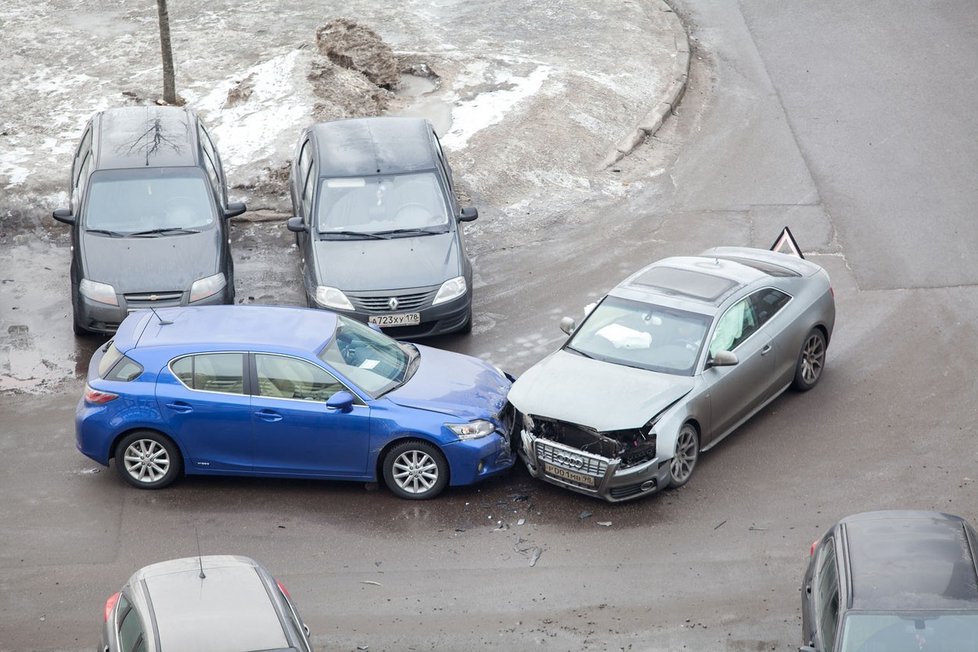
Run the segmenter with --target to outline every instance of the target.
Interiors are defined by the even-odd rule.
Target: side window
[[[221,205],[225,205],[225,201],[219,168],[219,162],[215,150],[207,132],[201,124],[199,131],[199,136],[204,156],[203,164],[215,195]]]
[[[313,168],[313,163],[310,150],[311,146],[310,141],[307,140],[303,145],[300,155],[298,172],[302,181],[301,190],[301,201],[303,217],[307,224],[311,223],[313,186],[315,181],[314,176],[311,172]]]
[[[834,652],[839,620],[840,600],[839,580],[837,571],[833,539],[829,538],[820,549],[816,567],[815,614],[816,624],[816,642],[819,649],[825,652]]]
[[[85,185],[89,176],[92,158],[90,150],[83,154],[84,157],[77,171],[77,176],[71,189],[71,207],[73,212],[77,212],[80,208],[85,189]]]
[[[244,353],[213,353],[188,356],[173,361],[170,366],[172,372],[181,382],[190,389],[205,391],[239,394],[244,394]]]
[[[718,320],[709,349],[711,357],[721,350],[733,351],[738,345],[749,337],[759,326],[752,302],[751,297],[747,297],[730,307]]]
[[[142,365],[127,357],[123,356],[104,377],[107,380],[129,382],[137,378],[143,371]]]
[[[773,288],[768,288],[755,293],[750,297],[757,320],[758,327],[764,324],[790,301],[791,297],[785,293]]]
[[[92,138],[92,130],[90,124],[86,129],[81,140],[74,159],[72,185],[77,187],[79,181],[81,169],[81,164],[90,154]]]
[[[283,398],[318,401],[326,401],[336,392],[345,389],[342,384],[322,368],[305,361],[282,356],[267,354],[255,354],[258,385],[258,395],[265,397]]]
[[[144,652],[146,648],[145,637],[141,620],[137,612],[124,594],[119,597],[119,605],[117,609],[118,619],[116,624],[118,633],[119,647],[120,651],[129,652]]]

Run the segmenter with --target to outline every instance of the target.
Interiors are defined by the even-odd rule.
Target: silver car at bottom
[[[688,483],[701,455],[791,386],[803,392],[815,387],[822,375],[835,320],[834,296],[827,273],[820,266],[799,257],[758,249],[720,246],[697,256],[667,258],[651,264],[624,280],[588,311],[580,326],[565,316],[560,327],[571,336],[564,345],[516,379],[508,398],[524,416],[519,453],[532,476],[574,491],[617,503]]]

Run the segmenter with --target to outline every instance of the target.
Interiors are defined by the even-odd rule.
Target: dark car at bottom
[[[244,556],[211,555],[170,560],[149,565],[137,571],[120,590],[109,597],[104,606],[104,621],[100,651],[109,652],[311,652],[307,628],[297,612],[286,589],[259,563]]]
[[[811,546],[810,560],[802,585],[803,652],[978,652],[978,570],[975,553],[978,536],[972,526],[961,517],[930,511],[893,510],[861,513],[843,518]]]

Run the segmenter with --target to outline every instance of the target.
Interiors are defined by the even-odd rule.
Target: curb
[[[663,100],[659,102],[639,121],[634,130],[622,139],[613,151],[608,154],[601,164],[600,169],[605,169],[618,162],[638,148],[649,137],[656,133],[666,118],[675,108],[681,100],[685,91],[688,79],[690,60],[690,45],[684,25],[670,5],[664,0],[658,0],[662,11],[668,14],[676,51],[673,68]]]

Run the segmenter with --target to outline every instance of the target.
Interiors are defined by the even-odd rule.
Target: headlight
[[[219,273],[214,275],[200,279],[194,282],[191,288],[190,297],[190,302],[194,302],[212,296],[226,287],[226,279],[224,273]]]
[[[457,298],[464,295],[467,289],[467,285],[464,276],[459,276],[444,282],[438,291],[431,305],[437,305]]]
[[[118,300],[114,288],[110,285],[85,279],[82,279],[79,284],[79,293],[84,296],[94,301],[101,303],[118,306]]]
[[[316,290],[315,299],[316,303],[324,307],[346,310],[354,310],[354,307],[345,295],[338,289],[326,286],[317,286]]]
[[[534,431],[535,425],[533,420],[531,416],[527,414],[523,414],[523,429],[531,434]]]
[[[477,420],[466,423],[455,424],[453,423],[444,424],[462,440],[475,439],[487,436],[495,432],[495,427],[491,422],[484,420]]]

